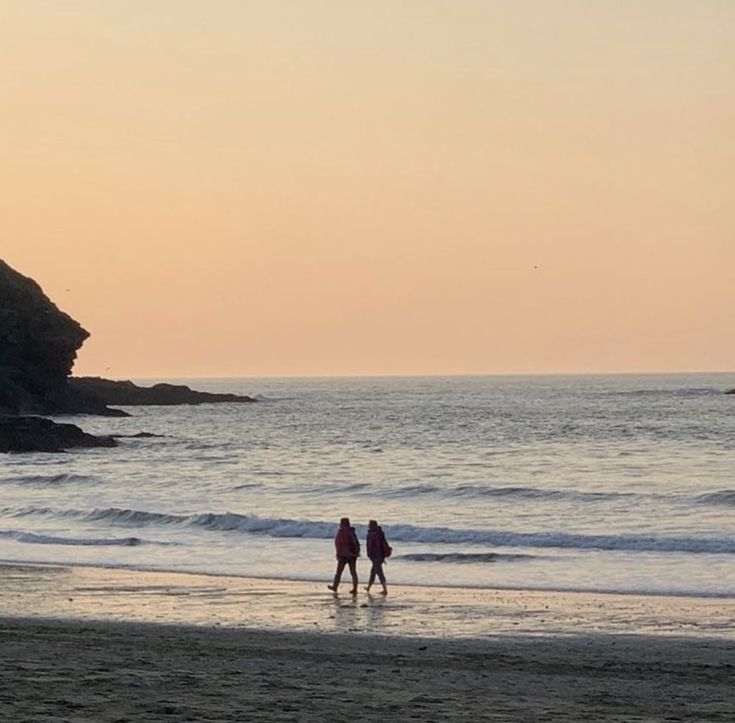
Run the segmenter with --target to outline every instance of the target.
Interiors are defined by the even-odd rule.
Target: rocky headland
[[[177,385],[165,383],[159,383],[149,387],[142,387],[128,380],[118,381],[97,377],[71,377],[69,381],[69,386],[73,393],[79,397],[90,398],[107,405],[124,406],[154,405],[158,406],[177,405],[195,405],[207,403],[248,403],[257,401],[253,397],[226,393],[213,393],[196,391],[185,385]]]
[[[73,447],[112,446],[116,443],[112,437],[95,437],[70,424],[58,424],[41,416],[85,414],[112,416],[130,416],[126,411],[108,406],[196,404],[226,402],[255,402],[252,397],[194,391],[183,385],[158,384],[148,388],[138,386],[129,381],[115,381],[90,377],[72,378],[71,373],[77,353],[90,334],[78,322],[57,307],[34,280],[22,275],[0,259],[0,452],[57,451]]]
[[[44,414],[76,412],[74,401],[69,397],[67,381],[78,351],[89,334],[80,324],[53,304],[35,281],[20,274],[0,259],[0,412],[7,414]]]

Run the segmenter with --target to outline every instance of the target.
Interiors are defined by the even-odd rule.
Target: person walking
[[[351,526],[349,518],[343,517],[340,521],[340,525],[334,540],[336,552],[337,566],[333,582],[328,588],[337,593],[344,567],[348,565],[352,581],[352,585],[351,595],[357,595],[358,581],[356,564],[357,558],[360,553],[360,545],[354,527]]]
[[[372,564],[369,580],[366,589],[368,594],[377,576],[381,583],[382,587],[382,594],[387,595],[387,586],[383,566],[385,559],[391,555],[392,549],[388,543],[382,528],[378,524],[376,520],[369,520],[368,527],[366,544],[367,550],[367,554]]]

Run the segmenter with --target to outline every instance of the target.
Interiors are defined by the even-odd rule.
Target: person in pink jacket
[[[348,565],[353,585],[351,592],[353,595],[357,594],[358,580],[356,564],[357,558],[360,553],[360,545],[354,527],[351,526],[349,518],[345,517],[340,520],[340,525],[334,540],[337,560],[337,566],[333,582],[328,588],[336,592],[339,586],[344,568]]]
[[[391,555],[392,549],[388,543],[385,535],[382,529],[378,524],[376,520],[369,520],[366,545],[367,549],[367,554],[372,564],[369,580],[366,590],[369,594],[371,588],[374,583],[377,576],[382,586],[382,594],[387,595],[387,586],[383,566],[385,559]]]

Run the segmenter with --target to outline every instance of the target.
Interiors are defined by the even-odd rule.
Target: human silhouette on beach
[[[382,529],[378,524],[376,520],[369,520],[368,527],[366,544],[367,550],[367,554],[372,564],[368,584],[366,588],[368,594],[377,576],[381,583],[382,587],[382,594],[387,595],[387,586],[383,566],[385,560],[392,553],[392,549],[388,543],[385,535]]]
[[[345,566],[349,567],[351,577],[353,586],[351,592],[353,595],[357,594],[358,580],[356,564],[357,558],[360,553],[360,545],[354,527],[351,526],[349,518],[343,517],[340,521],[340,525],[334,540],[336,552],[337,566],[333,582],[328,588],[336,592],[338,589]]]

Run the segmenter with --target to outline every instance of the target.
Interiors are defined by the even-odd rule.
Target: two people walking
[[[340,520],[340,525],[334,540],[337,560],[337,566],[333,582],[328,588],[336,592],[340,584],[342,575],[345,567],[349,568],[352,581],[351,595],[357,594],[358,583],[357,568],[357,559],[360,554],[360,544],[354,527],[351,526],[349,518],[345,517]],[[393,552],[382,529],[375,520],[369,520],[366,543],[368,557],[372,564],[369,580],[366,590],[369,594],[377,576],[382,586],[382,594],[387,595],[387,585],[383,565],[386,559]]]

